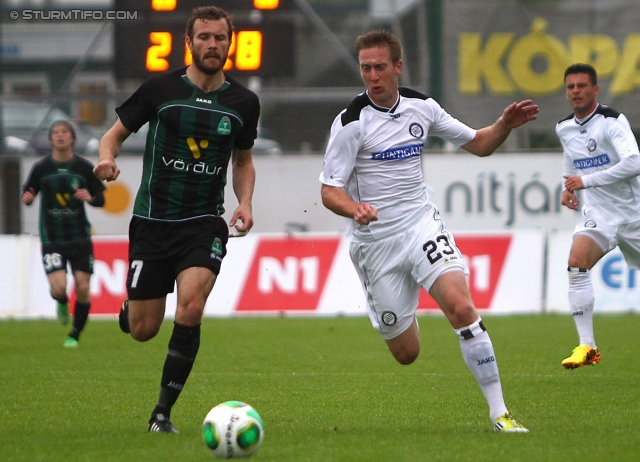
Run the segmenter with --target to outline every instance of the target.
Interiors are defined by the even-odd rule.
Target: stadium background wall
[[[205,308],[206,317],[257,315],[331,316],[336,315],[365,316],[366,312],[363,293],[348,256],[348,241],[339,233],[302,233],[298,234],[268,233],[251,233],[245,237],[229,240],[229,253],[223,264],[223,270]],[[540,230],[517,230],[488,232],[456,232],[456,240],[470,269],[469,282],[472,295],[483,315],[496,315],[553,312],[570,314],[567,301],[566,259],[572,232],[544,232]],[[41,261],[40,246],[37,236],[0,236],[0,251],[6,264],[0,267],[0,318],[31,319],[55,317],[55,305],[49,294]],[[95,241],[95,272],[91,283],[92,315],[97,318],[115,319],[122,299],[126,296],[127,250],[127,236],[96,236]],[[593,268],[593,279],[596,292],[596,309],[601,312],[640,311],[640,299],[636,271],[628,269],[619,251],[615,249]],[[432,299],[423,290],[419,303],[419,313],[440,313]],[[167,317],[173,316],[175,307],[175,293],[168,297]],[[69,280],[70,293],[73,294],[72,280]]]
[[[487,158],[478,158],[467,153],[429,153],[423,154],[423,170],[426,183],[431,189],[430,193],[449,229],[456,231],[510,231],[520,229],[531,229],[567,231],[572,230],[578,220],[579,214],[561,206],[559,198],[562,182],[562,153],[499,153]],[[322,156],[309,154],[253,156],[257,174],[253,206],[255,223],[253,232],[282,233],[297,231],[341,233],[346,229],[346,220],[329,212],[321,203],[319,178],[323,160]],[[117,181],[107,183],[106,204],[103,209],[87,208],[95,235],[127,234],[134,196],[140,183],[142,163],[140,157],[123,154],[117,159],[122,173]],[[21,233],[34,235],[38,234],[38,197],[31,207],[21,207]],[[37,157],[22,157],[20,161],[20,183],[24,181]],[[226,218],[230,218],[237,201],[228,180],[226,195]]]

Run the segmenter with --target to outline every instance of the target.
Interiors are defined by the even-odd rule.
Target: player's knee
[[[404,351],[400,352],[393,353],[395,360],[402,365],[409,365],[413,363],[417,359],[418,355],[418,353],[414,353]]]
[[[136,340],[140,342],[145,342],[155,337],[156,333],[151,332],[147,330],[131,327],[131,336]]]
[[[450,322],[453,326],[468,325],[474,322],[478,317],[477,311],[472,303],[465,301],[464,303],[460,303],[456,305],[451,307],[445,312]]]
[[[571,254],[568,259],[568,267],[571,268],[583,268],[588,269],[588,267],[587,263],[585,259],[582,255],[577,255]]]
[[[57,287],[52,285],[51,288],[51,296],[56,300],[60,300],[65,298],[66,296],[66,287]]]
[[[131,336],[136,340],[141,342],[145,342],[155,337],[159,331],[160,326],[156,326],[145,321],[146,320],[138,321],[130,320],[130,328]]]
[[[400,348],[390,349],[390,350],[397,362],[403,365],[407,365],[412,364],[416,360],[419,355],[420,350],[418,345],[417,347],[413,346],[413,347],[404,346]]]
[[[84,282],[80,283],[76,282],[76,293],[78,297],[84,299],[88,299],[89,297],[90,286],[88,282]]]

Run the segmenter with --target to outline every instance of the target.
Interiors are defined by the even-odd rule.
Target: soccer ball
[[[219,404],[211,409],[206,416],[203,423],[203,434],[206,445],[216,457],[229,459],[247,457],[256,452],[261,445],[264,438],[263,422],[259,414],[251,405],[238,401],[228,401]]]

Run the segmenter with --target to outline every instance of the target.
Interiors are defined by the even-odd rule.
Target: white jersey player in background
[[[364,288],[371,322],[382,335],[395,359],[404,366],[415,361],[420,351],[419,329],[415,314],[418,303],[420,287],[424,287],[440,306],[459,338],[464,359],[476,378],[488,402],[490,417],[497,432],[528,432],[510,414],[504,402],[498,369],[491,340],[473,304],[466,280],[467,268],[451,234],[445,228],[434,204],[430,202],[422,173],[421,154],[428,134],[438,136],[480,157],[491,155],[505,140],[511,130],[537,117],[538,107],[529,100],[509,105],[495,124],[476,131],[447,114],[434,100],[408,88],[399,88],[398,80],[402,70],[401,45],[395,37],[386,31],[372,31],[359,37],[356,42],[360,71],[367,91],[357,97],[334,121],[320,179],[323,204],[333,212],[349,219],[350,255]]]
[[[570,369],[599,362],[600,356],[594,337],[593,320],[594,294],[590,273],[591,268],[608,252],[619,246],[629,266],[635,268],[640,268],[640,157],[637,143],[626,116],[597,102],[598,89],[596,69],[586,64],[573,64],[565,70],[565,84],[567,96],[574,113],[557,124],[556,131],[564,150],[563,173],[566,188],[562,194],[562,204],[577,211],[579,202],[575,190],[583,190],[583,216],[575,229],[568,262],[569,280],[569,301],[579,336],[579,346],[574,349],[572,355],[562,361],[563,366]]]

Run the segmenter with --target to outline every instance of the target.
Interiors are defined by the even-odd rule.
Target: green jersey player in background
[[[39,231],[42,247],[43,263],[50,286],[52,297],[57,301],[57,316],[61,324],[66,325],[69,320],[69,310],[67,292],[67,265],[70,264],[74,276],[76,299],[73,314],[73,326],[64,342],[64,347],[73,348],[78,347],[79,337],[87,322],[90,309],[90,278],[93,271],[93,247],[91,239],[91,227],[86,215],[84,206],[85,202],[95,207],[102,207],[105,202],[103,192],[105,188],[102,182],[93,175],[93,165],[87,160],[74,154],[73,145],[76,137],[74,129],[68,121],[59,120],[52,123],[49,129],[49,140],[53,149],[52,154],[45,157],[34,164],[23,187],[22,202],[27,205],[32,204],[37,194],[41,194],[39,221]]]
[[[144,342],[156,336],[164,319],[167,294],[172,292],[177,283],[177,303],[174,326],[162,372],[159,397],[150,417],[148,430],[152,432],[178,433],[170,419],[170,413],[192,369],[200,345],[200,327],[206,301],[219,273],[226,249],[230,225],[244,233],[253,227],[252,201],[255,179],[252,150],[257,131],[260,108],[258,97],[223,72],[232,38],[233,27],[230,15],[220,8],[209,6],[194,9],[187,25],[185,41],[194,58],[190,66],[152,77],[145,82],[116,110],[119,119],[102,138],[95,173],[100,179],[115,180],[120,172],[115,160],[121,145],[128,135],[148,122],[149,129],[143,161],[142,182],[136,197],[129,233],[129,271],[127,281],[128,298],[123,304],[120,314],[120,328],[135,339]],[[239,203],[228,225],[222,217],[224,210],[224,191],[229,161],[231,161],[233,189]]]

